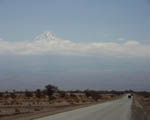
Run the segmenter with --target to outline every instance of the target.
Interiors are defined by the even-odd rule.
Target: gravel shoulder
[[[146,103],[149,102],[150,102],[150,99],[148,99],[145,101],[144,101],[142,96],[134,95],[134,97],[132,107],[132,120],[150,120],[150,106]]]

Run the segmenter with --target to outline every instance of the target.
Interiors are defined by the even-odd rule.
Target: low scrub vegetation
[[[70,91],[60,90],[57,86],[49,84],[42,89],[37,89],[33,91],[29,90],[19,91],[14,90],[12,91],[0,92],[0,117],[5,116],[33,113],[45,110],[48,110],[49,108],[61,106],[81,105],[86,104],[101,102],[114,99],[123,94],[124,94],[124,92],[116,91],[107,91],[89,90],[90,89],[84,90],[75,90]]]

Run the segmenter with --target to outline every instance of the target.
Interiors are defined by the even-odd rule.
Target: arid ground
[[[73,91],[69,92],[54,92],[50,97],[49,94],[48,94],[38,90],[33,92],[28,91],[22,92],[10,92],[0,93],[0,120],[30,120],[34,118],[38,118],[40,117],[58,113],[61,112],[68,111],[82,107],[83,107],[95,104],[100,103],[111,100],[116,99],[121,96],[119,95],[121,94],[113,94],[107,93],[100,94],[97,92],[87,90],[86,92]]]

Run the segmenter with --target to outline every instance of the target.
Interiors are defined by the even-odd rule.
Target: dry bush
[[[4,101],[3,105],[9,105],[11,104],[7,101]]]
[[[15,108],[15,113],[17,113],[17,114],[22,112],[17,108]]]
[[[34,108],[34,111],[40,111],[40,108]]]

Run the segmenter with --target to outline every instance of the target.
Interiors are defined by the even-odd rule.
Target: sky
[[[0,83],[0,90],[25,89],[32,89],[41,88],[47,84],[54,84],[62,89],[86,89],[119,90],[125,90],[129,89],[138,90],[150,90],[149,83],[150,85],[150,29],[150,0],[118,0],[114,1],[102,0],[26,0],[0,0]]]

